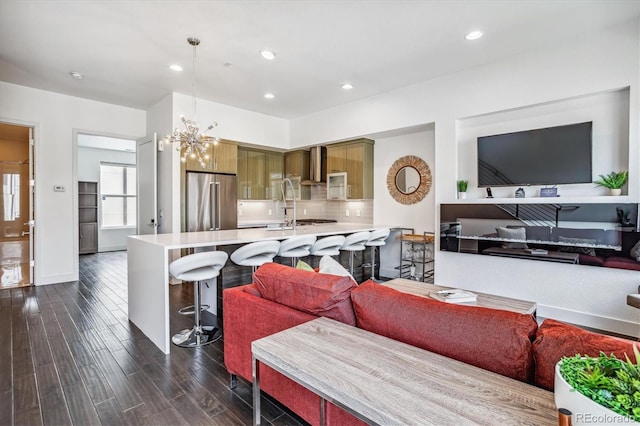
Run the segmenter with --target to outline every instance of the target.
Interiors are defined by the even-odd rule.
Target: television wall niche
[[[539,104],[522,106],[472,117],[458,119],[456,123],[457,164],[459,169],[455,178],[469,180],[468,199],[483,198],[487,195],[478,180],[478,138],[490,135],[496,135],[589,122],[592,122],[591,155],[591,179],[586,179],[587,183],[564,183],[558,185],[558,193],[563,197],[603,196],[608,194],[606,188],[597,187],[589,181],[598,179],[599,174],[607,174],[613,170],[630,170],[629,143],[629,120],[630,108],[628,88],[585,95],[576,98],[555,100]],[[527,197],[539,197],[539,191],[543,186],[532,183],[527,187],[520,183],[509,185],[505,183],[492,184],[493,196],[497,198],[513,198],[517,188],[523,186]],[[628,194],[626,185],[623,189],[623,196]],[[539,183],[554,185],[547,181]],[[454,186],[451,191],[456,191]]]
[[[638,203],[592,203],[586,204],[564,203],[534,204],[441,204],[440,250],[500,257],[508,257],[532,260],[640,271],[640,234],[638,226]]]

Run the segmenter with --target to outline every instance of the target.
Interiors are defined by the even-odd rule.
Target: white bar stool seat
[[[386,240],[390,233],[390,228],[385,228],[376,230],[370,232],[370,236],[369,240],[364,245],[371,248],[371,274],[370,279],[375,281],[375,268],[376,264],[375,260],[375,248],[380,247],[386,244]]]
[[[370,233],[369,231],[363,231],[361,232],[357,232],[349,235],[345,238],[345,242],[341,248],[341,250],[350,252],[349,265],[351,276],[354,276],[354,255],[355,251],[361,251],[365,250],[365,243],[369,241]]]
[[[316,241],[316,236],[312,235],[302,235],[289,238],[280,242],[280,246],[278,256],[291,258],[291,264],[294,268],[298,258],[307,256],[310,254],[310,250]]]
[[[217,341],[222,335],[217,327],[201,325],[201,285],[202,281],[217,277],[228,258],[228,253],[219,251],[196,253],[182,257],[172,262],[169,266],[169,273],[174,277],[185,282],[195,282],[194,293],[194,328],[183,330],[171,337],[172,343],[181,347],[199,347]]]
[[[230,257],[235,264],[242,266],[251,266],[253,274],[259,265],[269,262],[273,262],[273,258],[278,254],[280,246],[280,241],[259,241],[253,243],[247,244],[235,250]]]
[[[332,256],[339,255],[341,249],[344,244],[345,238],[343,235],[336,235],[334,236],[330,236],[318,239],[310,249],[310,254],[314,256],[318,256],[320,257],[326,255]]]

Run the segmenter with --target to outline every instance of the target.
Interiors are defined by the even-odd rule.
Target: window
[[[101,163],[100,168],[100,186],[102,205],[101,228],[128,227],[136,227],[136,169],[134,165]]]

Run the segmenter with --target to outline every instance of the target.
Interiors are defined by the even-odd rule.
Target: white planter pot
[[[458,199],[466,199],[467,197],[467,192],[458,192]]]
[[[572,426],[581,425],[640,425],[640,423],[619,414],[599,404],[575,390],[567,383],[561,375],[559,369],[560,361],[555,368],[554,393],[555,404],[557,408],[564,408],[568,410],[572,413]]]
[[[609,194],[613,196],[617,196],[621,195],[622,191],[621,188],[614,188],[616,189],[610,188],[609,190]]]

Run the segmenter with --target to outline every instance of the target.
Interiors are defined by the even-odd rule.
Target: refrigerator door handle
[[[208,231],[212,231],[215,230],[215,226],[216,226],[214,213],[213,208],[213,202],[216,198],[214,192],[214,186],[217,182],[211,181],[209,183],[209,192],[210,199],[209,203],[211,208],[209,209],[210,221],[211,226]]]
[[[217,208],[216,217],[215,230],[220,230],[221,226],[221,205],[220,188],[220,183],[221,182],[217,181],[213,184],[215,184],[216,192],[216,206]]]

